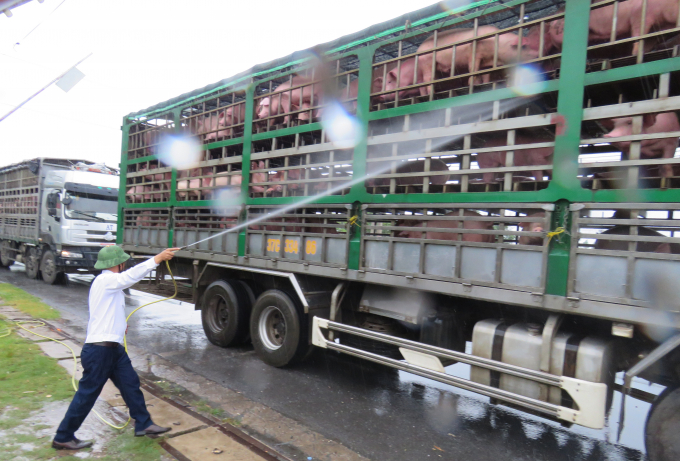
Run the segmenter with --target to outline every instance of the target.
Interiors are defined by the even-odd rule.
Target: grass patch
[[[226,418],[227,414],[223,409],[211,407],[209,403],[205,400],[200,400],[197,402],[192,402],[193,405],[199,413],[207,413],[212,415],[220,419]]]
[[[111,442],[105,446],[102,453],[92,453],[90,449],[81,450],[90,453],[89,459],[95,459],[101,461],[159,461],[165,452],[160,446],[158,441],[147,437],[135,438],[132,429],[115,436]],[[34,436],[19,434],[15,434],[3,438],[3,449],[0,453],[0,461],[8,461],[21,458],[39,461],[57,460],[62,461],[79,461],[82,459],[68,454],[62,451],[57,451],[51,448],[51,437],[39,439]]]
[[[152,461],[159,460],[165,451],[160,446],[158,440],[147,438],[149,437],[134,437],[134,431],[131,430],[117,436],[105,448],[106,455],[100,459],[104,461]]]
[[[222,421],[235,427],[238,427],[242,425],[242,423],[240,419],[234,418],[224,418]]]
[[[41,349],[36,345],[13,333],[6,337],[0,338],[0,410],[12,407],[11,413],[16,411],[24,414],[39,409],[46,403],[50,401],[70,399],[73,395],[70,375],[53,359],[43,355]],[[0,320],[0,332],[5,330],[9,326],[7,322]]]
[[[30,426],[24,420],[30,417],[32,412],[39,411],[46,403],[57,400],[69,400],[73,395],[70,374],[53,359],[44,355],[37,345],[13,333],[6,337],[0,338],[0,430],[7,431],[0,442],[0,461],[9,461],[19,458],[44,461],[50,460],[67,461],[78,461],[82,459],[51,448],[52,436],[39,438],[32,434],[47,427],[41,424]],[[134,438],[134,429],[128,428],[124,433],[113,435],[113,439],[104,447],[104,453],[90,454],[89,458],[104,461],[158,461],[164,452],[157,441],[146,437]],[[9,326],[8,322],[0,320],[0,334]],[[20,433],[27,428],[31,434]]]
[[[0,430],[10,431],[21,426],[26,418],[30,417],[30,413],[41,409],[45,403],[72,398],[73,393],[70,375],[55,360],[43,355],[38,346],[13,333],[6,337],[0,338]],[[11,460],[21,457],[33,460],[46,460],[55,458],[55,451],[50,448],[51,439],[40,439],[31,435],[10,433],[2,439],[4,445],[0,453],[0,461]],[[10,327],[8,322],[0,320],[0,333]],[[30,427],[35,431],[44,428],[43,424]]]
[[[155,384],[161,388],[164,392],[162,397],[167,398],[179,397],[193,406],[196,411],[203,414],[209,414],[224,422],[226,422],[234,426],[238,426],[241,425],[240,421],[228,417],[228,413],[221,408],[212,406],[210,402],[197,396],[190,391],[174,383],[163,380],[155,380]]]
[[[30,294],[19,288],[7,283],[0,283],[0,297],[5,305],[10,305],[36,318],[40,318],[48,320],[61,318],[59,312],[43,302],[38,298]]]

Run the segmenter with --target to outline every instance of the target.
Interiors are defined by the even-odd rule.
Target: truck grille
[[[84,236],[86,241],[89,243],[114,243],[116,239],[116,231],[91,230],[87,230]],[[105,236],[110,235],[108,239]]]

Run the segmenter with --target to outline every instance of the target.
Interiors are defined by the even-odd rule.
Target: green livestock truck
[[[432,6],[253,69],[124,117],[117,242],[136,255],[150,255],[166,247],[182,247],[173,261],[183,295],[192,295],[209,341],[224,348],[249,341],[265,363],[279,368],[303,360],[314,347],[347,354],[487,396],[492,401],[570,425],[603,428],[611,411],[624,423],[624,402],[636,399],[652,403],[645,428],[648,457],[653,461],[680,460],[680,283],[680,161],[676,153],[680,131],[680,48],[677,2],[663,9],[659,0],[481,1],[454,9]],[[656,384],[657,393],[638,388],[643,379]],[[464,377],[448,372],[459,365],[470,370]],[[168,284],[160,271],[156,283]]]

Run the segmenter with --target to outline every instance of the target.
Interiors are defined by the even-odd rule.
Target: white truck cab
[[[0,169],[0,175],[4,178],[8,191],[8,198],[1,211],[3,224],[0,228],[0,262],[6,267],[14,261],[24,262],[28,277],[41,278],[49,283],[56,283],[66,273],[93,272],[99,250],[104,246],[115,244],[116,236],[119,179],[117,170],[89,162],[55,159],[37,159]]]

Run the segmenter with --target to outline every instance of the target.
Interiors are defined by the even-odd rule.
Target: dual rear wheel
[[[680,387],[669,387],[657,397],[648,415],[645,431],[645,443],[648,457],[650,461],[673,461],[680,460]]]
[[[7,241],[0,241],[0,267],[8,267],[12,265],[14,261],[11,259],[11,255],[15,254],[10,250],[10,243]]]
[[[294,297],[281,290],[274,289],[265,291],[256,300],[250,287],[242,281],[228,280],[220,280],[210,284],[203,295],[202,306],[202,322],[205,333],[210,342],[221,347],[228,347],[243,344],[250,339],[259,358],[267,364],[278,367],[289,365],[304,359],[310,350],[307,320],[301,307]]]

